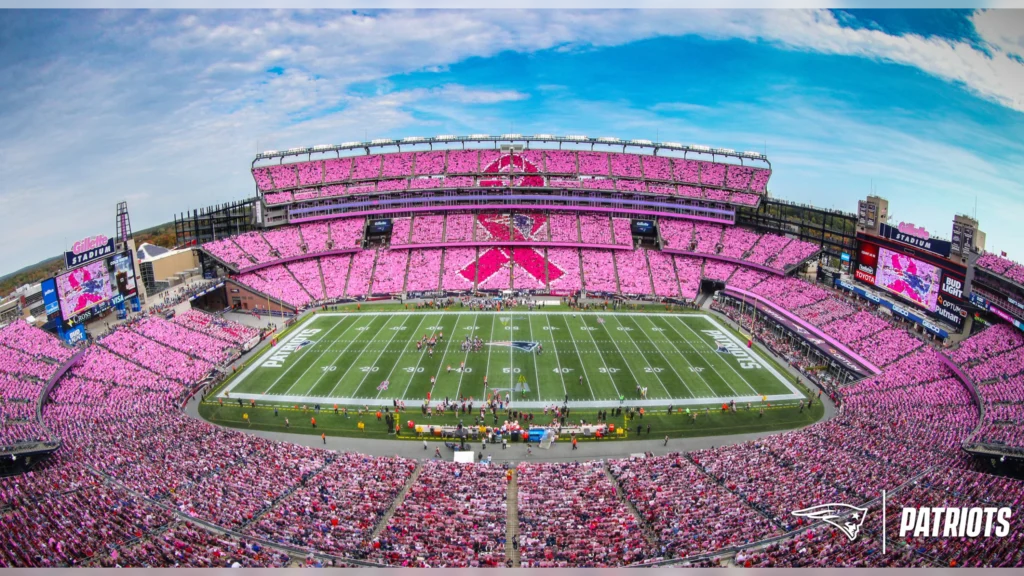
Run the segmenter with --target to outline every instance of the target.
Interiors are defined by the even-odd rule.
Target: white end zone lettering
[[[319,333],[322,329],[305,329],[290,337],[286,343],[280,344],[269,359],[261,363],[259,367],[266,368],[280,368],[292,353],[302,346],[307,339]]]
[[[717,345],[723,347],[739,361],[741,368],[746,369],[759,369],[761,366],[748,352],[739,346],[731,339],[719,330],[702,330],[702,332],[711,336]]]

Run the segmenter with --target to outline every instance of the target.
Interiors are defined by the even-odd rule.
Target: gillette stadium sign
[[[114,254],[114,240],[103,235],[91,236],[76,242],[72,247],[72,251],[65,251],[65,262],[67,270],[73,269],[98,259],[104,258]]]

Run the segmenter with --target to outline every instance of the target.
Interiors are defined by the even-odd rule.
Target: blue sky
[[[0,11],[0,208],[5,219],[0,238],[11,249],[0,252],[0,275],[59,252],[69,243],[90,234],[111,233],[116,201],[127,200],[136,230],[167,221],[176,213],[254,194],[248,168],[256,151],[385,137],[505,132],[575,134],[683,142],[746,150],[767,150],[775,171],[768,188],[775,197],[851,211],[872,186],[890,200],[892,215],[948,237],[953,213],[977,213],[991,248],[1024,261],[1024,236],[1018,232],[1024,209],[1024,11],[867,10],[665,11],[215,11]]]

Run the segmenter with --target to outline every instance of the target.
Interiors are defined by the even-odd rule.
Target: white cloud
[[[0,207],[6,218],[0,240],[20,248],[0,255],[1,271],[60,252],[64,233],[73,239],[109,227],[115,201],[128,197],[137,228],[166,221],[175,212],[250,195],[255,191],[247,168],[257,147],[265,149],[416,133],[455,132],[457,126],[485,132],[509,122],[493,104],[525,100],[530,94],[507,87],[520,85],[516,70],[509,70],[507,86],[450,84],[396,92],[388,78],[414,72],[445,72],[455,63],[508,51],[529,53],[549,49],[573,51],[612,46],[660,36],[696,34],[709,38],[766,42],[784,49],[854,56],[909,65],[1016,110],[1024,110],[1024,66],[1010,55],[1022,53],[1020,13],[980,12],[973,20],[992,57],[964,43],[843,28],[829,12],[819,11],[408,11],[380,13],[247,11],[73,13],[65,31],[55,25],[30,45],[6,45],[0,78],[0,154],[6,167],[0,183]],[[565,117],[531,118],[535,131],[589,133],[598,129],[595,118],[565,113]],[[651,138],[663,120],[630,112],[603,117],[608,133],[646,130]],[[68,33],[83,33],[97,44],[69,44],[45,60],[32,59],[36,45],[59,46]],[[733,144],[732,134],[702,134],[696,116],[679,124],[698,138]],[[536,88],[571,99],[560,78]],[[814,150],[797,149],[782,158],[795,164]],[[691,105],[665,102],[664,111]],[[516,118],[516,131],[530,132]],[[271,67],[282,68],[280,75],[266,73]],[[425,111],[442,119],[419,117]]]

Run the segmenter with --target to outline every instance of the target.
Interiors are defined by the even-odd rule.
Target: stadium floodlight
[[[744,151],[742,154],[745,156],[755,158],[761,158],[762,154],[758,152],[748,151]]]
[[[683,144],[676,142],[663,142],[660,146],[671,148],[683,148]]]
[[[271,156],[278,154],[279,154],[279,150],[268,150],[263,152],[264,155]]]
[[[452,135],[439,135],[434,138],[437,140],[441,140],[445,141],[450,140],[456,140],[458,136]]]
[[[486,134],[470,134],[469,139],[479,140],[486,139],[490,139],[491,137],[490,135]]]
[[[618,138],[614,137],[599,137],[596,141],[603,142],[611,142],[616,143],[622,141]]]
[[[736,151],[734,149],[724,148],[720,148],[719,151],[726,154],[735,154]]]
[[[378,145],[391,144],[395,142],[393,139],[381,138],[383,139],[375,139],[371,140],[371,144],[374,145]]]
[[[332,148],[332,145],[316,145],[311,148],[316,151],[326,150]]]
[[[633,139],[628,141],[630,143],[640,145],[652,145],[653,143],[652,141],[644,139]]]
[[[522,139],[522,135],[517,133],[511,133],[507,134],[502,134],[500,139],[515,140]]]
[[[423,137],[413,136],[411,137],[407,137],[402,139],[402,142],[421,142],[427,140]]]
[[[568,135],[564,137],[564,138],[568,140],[579,141],[584,141],[588,139],[588,137],[584,135]]]
[[[694,144],[689,147],[695,150],[708,152],[712,149],[708,146],[704,145],[698,145]]]
[[[547,140],[554,139],[554,136],[549,134],[539,134],[532,136],[532,139],[543,140]]]
[[[353,147],[357,147],[362,146],[363,143],[359,142],[352,141],[348,142],[344,142],[339,146],[343,148]]]

